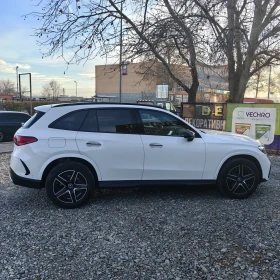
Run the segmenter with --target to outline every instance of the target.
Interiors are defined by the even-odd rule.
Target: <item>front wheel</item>
[[[256,189],[260,181],[260,173],[255,163],[247,159],[243,158],[235,158],[230,160],[224,164],[220,171],[217,182],[219,188],[222,193],[232,198],[245,198],[251,195]]]
[[[93,192],[95,184],[94,176],[88,167],[83,164],[77,162],[73,162],[69,161],[58,165],[53,168],[47,177],[46,182],[46,192],[49,199],[55,204],[60,207],[65,208],[76,208],[86,203],[90,197]]]

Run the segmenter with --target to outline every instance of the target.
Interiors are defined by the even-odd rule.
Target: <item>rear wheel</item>
[[[75,208],[80,206],[86,203],[90,197],[93,192],[95,185],[95,180],[93,175],[88,167],[83,164],[76,162],[65,162],[54,167],[51,171],[47,177],[46,182],[46,192],[48,197],[52,202],[60,207],[65,208]]]
[[[243,158],[235,158],[225,163],[225,164],[220,171],[217,182],[219,188],[222,193],[232,198],[245,198],[251,195],[256,189],[260,181],[260,173],[255,163],[247,159]]]
[[[1,143],[4,139],[4,134],[1,130],[0,132],[0,141]]]

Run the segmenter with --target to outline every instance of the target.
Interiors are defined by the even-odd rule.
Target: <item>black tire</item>
[[[239,157],[228,161],[224,165],[221,169],[218,177],[217,184],[221,192],[225,195],[231,198],[245,198],[251,195],[257,188],[260,182],[260,173],[255,163],[247,159]]]
[[[48,198],[55,204],[60,207],[65,208],[76,208],[81,206],[87,202],[91,196],[94,190],[95,184],[95,180],[93,175],[89,168],[83,164],[76,162],[69,162],[61,163],[53,168],[47,177],[45,185]]]
[[[0,142],[4,141],[4,134],[1,130],[0,133]]]

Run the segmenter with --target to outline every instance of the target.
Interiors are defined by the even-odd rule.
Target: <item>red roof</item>
[[[274,103],[274,101],[269,99],[265,99],[253,98],[244,98],[243,101],[243,103]]]

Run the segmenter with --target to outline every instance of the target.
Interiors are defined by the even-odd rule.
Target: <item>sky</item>
[[[61,87],[65,89],[65,94],[69,96],[76,96],[76,80],[77,84],[77,96],[90,97],[95,94],[95,66],[106,63],[101,59],[89,61],[84,65],[72,65],[67,69],[65,62],[61,58],[53,57],[44,57],[42,60],[42,55],[36,42],[37,38],[33,34],[33,28],[39,27],[37,19],[30,17],[24,20],[24,16],[37,9],[33,4],[37,1],[27,0],[1,0],[0,19],[0,79],[9,79],[17,85],[16,66],[18,66],[18,74],[31,73],[32,77],[32,92],[33,96],[40,96],[42,91],[42,86],[53,79],[59,82]],[[28,86],[28,81],[27,76],[22,76],[22,86]]]

